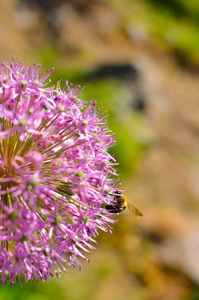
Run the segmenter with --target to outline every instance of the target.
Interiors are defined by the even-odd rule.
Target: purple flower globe
[[[40,75],[40,66],[35,64],[29,67],[20,61],[16,62],[14,57],[11,65],[1,61],[0,81],[0,222],[0,277],[1,285],[8,281],[11,286],[18,276],[20,283],[23,275],[26,281],[35,279],[45,281],[54,273],[59,277],[60,272],[71,266],[80,268],[80,258],[87,259],[85,255],[94,249],[93,244],[99,228],[110,233],[112,220],[111,213],[104,209],[105,205],[114,203],[113,196],[117,183],[117,175],[114,168],[115,160],[107,151],[114,143],[113,137],[100,110],[95,110],[95,101],[84,101],[78,98],[78,88],[70,85],[66,82],[65,88],[61,90],[59,82],[56,87],[45,87],[49,82],[45,83],[52,70]]]

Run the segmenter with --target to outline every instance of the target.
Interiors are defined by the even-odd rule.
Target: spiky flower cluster
[[[79,258],[86,259],[85,253],[94,248],[93,243],[98,229],[111,231],[109,223],[113,222],[103,205],[113,203],[113,198],[110,194],[114,192],[117,180],[111,175],[116,175],[114,168],[115,160],[108,154],[107,149],[114,144],[112,136],[100,111],[95,111],[95,101],[86,102],[78,98],[78,89],[66,83],[66,87],[62,90],[58,83],[56,88],[47,88],[45,82],[52,70],[39,76],[40,65],[34,64],[30,67],[14,60],[10,65],[5,62],[1,62],[0,79],[0,210],[0,276],[1,286],[7,279],[12,286],[18,276],[21,282],[22,273],[27,281],[35,278],[45,282],[54,271],[58,277],[60,272],[68,266],[80,267]]]

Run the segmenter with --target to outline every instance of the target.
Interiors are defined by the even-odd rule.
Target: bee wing
[[[128,202],[127,204],[130,211],[134,213],[134,214],[139,216],[143,216],[143,214],[132,204]]]

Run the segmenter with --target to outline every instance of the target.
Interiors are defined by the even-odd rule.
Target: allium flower
[[[108,154],[107,149],[114,144],[113,135],[106,126],[103,113],[95,110],[95,101],[86,102],[78,98],[78,88],[70,86],[67,82],[65,87],[62,91],[58,82],[57,87],[47,88],[45,82],[52,70],[39,76],[40,66],[35,64],[29,67],[13,59],[11,65],[5,62],[1,62],[0,81],[0,221],[0,276],[1,286],[7,279],[12,286],[18,276],[21,283],[22,273],[27,281],[35,278],[44,282],[54,271],[58,277],[61,270],[66,271],[66,266],[72,266],[80,268],[79,258],[87,259],[84,254],[94,248],[93,243],[98,230],[111,231],[109,223],[113,223],[109,213],[103,205],[113,203],[113,193],[117,184],[114,159]]]

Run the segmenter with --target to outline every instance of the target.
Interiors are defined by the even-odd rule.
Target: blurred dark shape
[[[51,0],[20,0],[19,3],[19,4],[31,7],[32,8],[38,7],[44,13],[48,14],[49,11],[53,8],[58,6],[64,2],[66,1],[62,0],[55,0],[57,1]]]
[[[137,97],[134,101],[133,106],[135,110],[142,112],[145,110],[146,106],[146,100],[143,98],[139,98]]]
[[[186,7],[185,7],[183,3],[177,0],[163,0],[165,1],[159,0],[151,0],[147,1],[150,2],[157,7],[161,8],[165,10],[170,11],[174,14],[179,17],[186,17],[188,16],[188,12]]]
[[[83,10],[87,7],[94,2],[95,3],[100,3],[103,1],[101,0],[55,0],[20,0],[19,2],[25,5],[35,7],[35,6],[40,7],[38,8],[44,12],[42,13],[48,14],[48,12],[57,7],[64,4],[70,4],[76,8],[77,9]]]
[[[96,79],[113,78],[124,81],[127,80],[138,80],[139,74],[137,69],[134,65],[126,64],[108,64],[101,66],[89,74],[88,75],[87,80]]]
[[[165,237],[159,233],[158,233],[154,231],[150,231],[150,232],[145,233],[145,237],[151,241],[156,245],[162,245],[164,243]]]
[[[174,57],[178,65],[187,72],[193,74],[198,75],[199,73],[199,64],[190,61],[188,55],[177,49],[174,49],[173,51]]]
[[[127,63],[121,64],[115,63],[117,64],[109,64],[103,65],[99,67],[87,74],[85,80],[89,81],[94,80],[98,80],[113,79],[119,81],[127,87],[132,95],[131,105],[133,109],[134,109],[140,112],[144,112],[146,109],[146,101],[142,87],[140,75],[140,73],[136,65]]]

